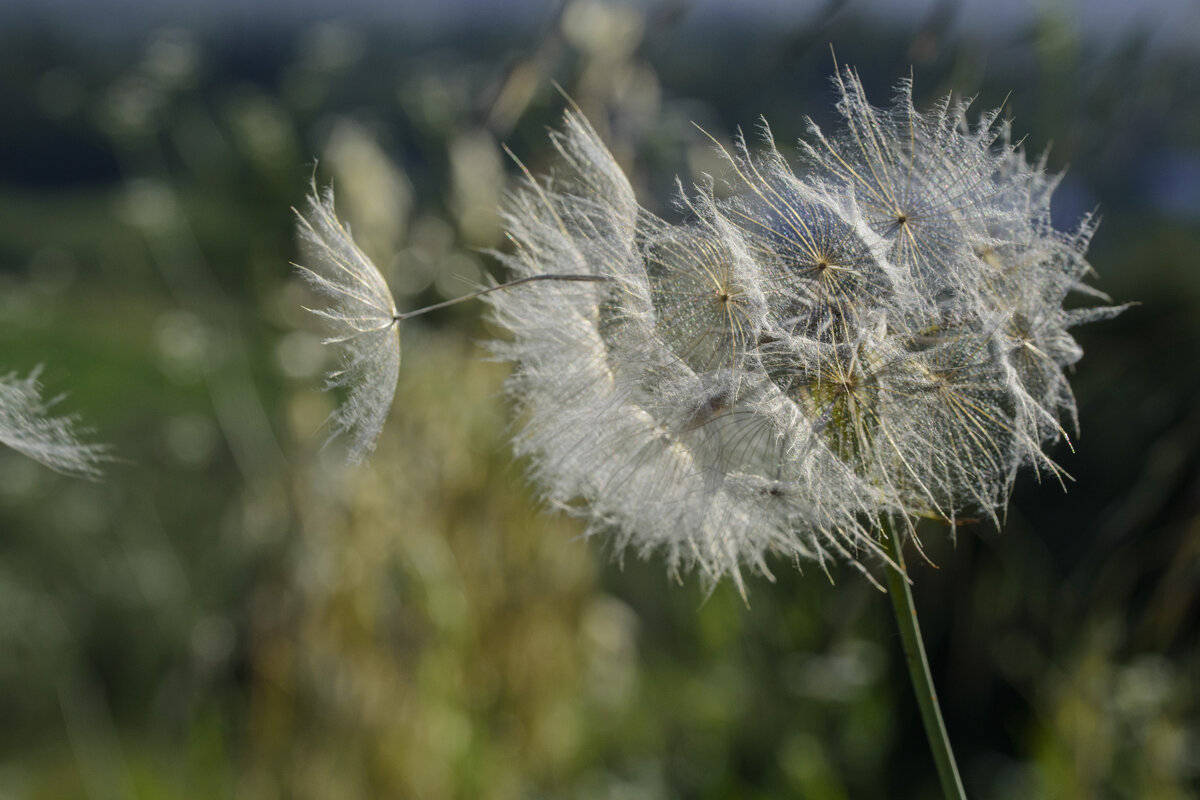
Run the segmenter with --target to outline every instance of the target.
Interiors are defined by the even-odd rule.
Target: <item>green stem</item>
[[[889,565],[886,569],[890,599],[900,632],[908,668],[933,756],[936,764],[945,797],[949,800],[965,800],[965,794],[941,713],[922,641],[914,603],[905,568],[900,537],[891,529],[885,535],[889,554],[898,569]]]

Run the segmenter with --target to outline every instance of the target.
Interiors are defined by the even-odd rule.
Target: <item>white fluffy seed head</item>
[[[528,283],[486,298],[509,338],[494,347],[516,366],[508,386],[520,417],[516,445],[548,502],[587,518],[590,532],[612,532],[616,548],[664,552],[671,570],[699,567],[711,580],[730,574],[741,586],[741,568],[767,573],[768,554],[803,560],[857,562],[878,551],[881,520],[1000,516],[1020,466],[1059,472],[1041,448],[1064,435],[1060,419],[1074,420],[1075,406],[1062,370],[1081,356],[1067,326],[1117,314],[1119,307],[1063,311],[1068,293],[1098,294],[1083,285],[1090,222],[1068,236],[1049,226],[1049,199],[1057,180],[1012,145],[994,110],[970,125],[965,104],[944,100],[925,114],[915,111],[906,81],[887,110],[869,106],[857,76],[849,70],[836,78],[844,129],[828,135],[813,126],[800,173],[792,172],[767,135],[763,155],[753,156],[742,142],[729,158],[731,198],[717,200],[709,186],[681,199],[688,218],[673,225],[640,208],[622,171],[584,118],[572,110],[553,140],[564,159],[552,178],[531,181],[512,195],[505,216],[516,250],[505,259],[515,278],[559,273],[592,274],[608,280],[598,283]]]

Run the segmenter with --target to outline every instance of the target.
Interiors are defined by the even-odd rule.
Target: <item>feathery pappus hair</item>
[[[45,398],[39,378],[42,370],[38,367],[22,378],[16,373],[0,374],[0,443],[58,472],[68,475],[93,479],[101,478],[101,465],[110,458],[108,446],[82,441],[88,431],[80,427],[79,419],[74,415],[53,416],[51,411],[62,397]]]
[[[331,332],[322,343],[340,346],[339,366],[326,376],[326,389],[346,389],[347,397],[331,416],[331,438],[345,437],[349,444],[348,460],[354,463],[364,462],[373,450],[392,405],[400,367],[401,349],[397,324],[399,319],[391,292],[379,269],[354,241],[348,228],[336,217],[332,188],[320,194],[314,185],[304,213],[297,210],[298,232],[308,265],[295,265],[305,282],[328,300],[327,307],[309,310],[323,319]]]

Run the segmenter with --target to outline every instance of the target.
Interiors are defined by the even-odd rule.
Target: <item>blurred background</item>
[[[1003,529],[925,530],[931,564],[913,563],[916,597],[950,733],[972,798],[1200,798],[1200,6],[1194,0],[998,3],[976,0],[860,2],[489,2],[485,0],[308,2],[0,0],[0,373],[46,365],[41,380],[118,455],[101,483],[64,478],[8,450],[0,451],[0,798],[938,798],[938,787],[886,598],[848,568],[832,575],[775,564],[778,581],[752,580],[748,608],[729,584],[708,595],[695,575],[674,583],[658,561],[616,560],[603,541],[580,539],[580,524],[539,508],[506,444],[505,366],[484,360],[489,329],[471,304],[403,324],[404,360],[392,416],[368,468],[346,471],[322,424],[337,399],[320,390],[331,360],[289,262],[297,258],[292,215],[312,181],[336,184],[340,212],[387,276],[402,310],[457,295],[499,267],[487,250],[506,246],[496,207],[518,176],[503,143],[536,172],[551,166],[546,134],[565,106],[555,81],[583,107],[630,175],[645,206],[670,217],[674,177],[723,170],[694,121],[723,141],[766,115],[781,146],[802,136],[804,116],[832,125],[831,57],[857,67],[877,104],[911,71],[919,107],[950,90],[1005,109],[1028,150],[1069,171],[1054,201],[1063,228],[1097,207],[1104,217],[1090,252],[1104,292],[1142,305],[1077,333],[1087,353],[1074,374],[1083,436],[1053,453],[1076,480],[1067,487],[1021,479]]]

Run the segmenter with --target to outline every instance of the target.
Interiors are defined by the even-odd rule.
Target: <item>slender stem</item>
[[[897,567],[887,566],[888,592],[900,632],[908,669],[945,797],[949,800],[965,800],[966,797],[939,706],[921,636],[914,603],[905,568],[900,537],[894,530],[887,530],[885,535],[889,554]]]
[[[578,282],[607,282],[612,279],[604,276],[581,274],[540,274],[524,277],[486,288],[461,296],[418,309],[393,315],[392,320],[400,321],[464,302],[490,293],[528,283],[541,281]]]

